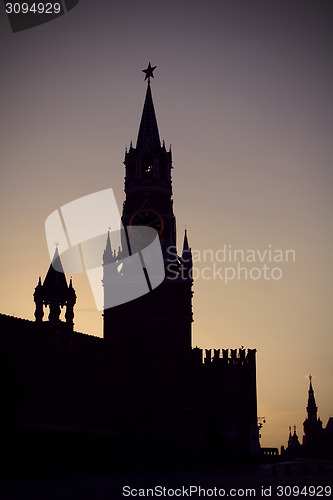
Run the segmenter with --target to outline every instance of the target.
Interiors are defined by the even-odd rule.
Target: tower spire
[[[188,251],[190,250],[188,242],[187,231],[186,226],[185,228],[184,238],[183,245],[183,253],[184,251]]]
[[[308,402],[306,409],[307,411],[307,417],[303,424],[304,430],[304,434],[303,441],[305,453],[308,456],[315,456],[319,455],[322,451],[323,443],[323,436],[322,421],[317,416],[318,407],[317,408],[312,385],[312,377],[310,374],[309,379]]]
[[[150,82],[150,77],[154,78],[153,72],[156,67],[151,67],[149,62],[148,68],[142,71],[146,73],[146,79],[148,79],[147,89],[140,125],[137,139],[136,148],[137,152],[141,153],[147,149],[154,153],[159,152],[161,148],[161,144],[159,134],[157,122],[153,103]]]
[[[182,268],[181,273],[183,279],[189,279],[187,280],[193,281],[193,276],[192,278],[193,270],[193,264],[191,248],[189,246],[187,234],[187,229],[185,228],[184,238],[181,259]]]
[[[309,421],[310,420],[317,420],[317,412],[318,408],[317,408],[315,399],[314,395],[314,391],[312,385],[312,375],[309,375],[309,383],[308,400],[308,404],[306,409],[307,411]]]
[[[57,289],[57,294],[62,297],[66,295],[67,289],[68,288],[66,278],[63,269],[58,250],[58,247],[56,247],[54,255],[45,279],[43,283],[43,287],[44,293],[48,294],[53,295],[56,287]]]
[[[114,254],[112,249],[111,238],[111,228],[109,228],[108,231],[106,246],[103,255],[103,264],[106,265],[111,263],[115,261]]]
[[[39,277],[39,280],[34,292],[33,297],[34,295],[34,301],[36,306],[35,311],[35,317],[37,322],[41,323],[44,315],[43,306],[43,289],[41,281],[41,277]]]

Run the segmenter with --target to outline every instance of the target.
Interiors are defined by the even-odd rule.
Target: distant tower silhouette
[[[304,435],[303,439],[304,451],[306,455],[311,456],[315,456],[321,453],[322,445],[322,441],[323,435],[322,422],[317,416],[318,407],[317,408],[312,385],[312,377],[310,374],[309,379],[308,403],[306,408],[307,412],[307,417],[303,424],[304,430]]]
[[[292,440],[291,427],[290,425],[289,427],[289,431],[288,444],[288,448],[290,445]]]
[[[73,331],[74,307],[76,300],[76,294],[72,284],[72,278],[70,281],[70,285],[68,287],[67,283],[60,259],[58,249],[56,248],[53,259],[43,283],[42,285],[40,276],[34,293],[35,309],[35,314],[36,322],[39,323],[43,322],[44,311],[43,307],[49,306],[49,314],[48,319],[51,324],[56,325],[61,323],[60,317],[61,309],[66,305],[66,314],[65,312],[66,325]]]
[[[295,424],[293,428],[294,430],[293,434],[291,434],[291,427],[289,427],[289,435],[287,451],[289,456],[293,457],[295,456],[299,456],[301,452],[301,444],[300,444],[298,436],[296,432],[296,426]]]

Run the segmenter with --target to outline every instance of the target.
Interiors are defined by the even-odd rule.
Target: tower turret
[[[68,287],[67,283],[60,259],[58,248],[56,248],[55,253],[44,281],[43,284],[43,292],[44,304],[49,306],[49,322],[56,323],[60,322],[60,307],[64,306],[67,300],[67,295]]]
[[[107,237],[106,246],[103,255],[103,265],[106,266],[116,261],[116,257],[113,250],[112,249],[111,236],[110,231],[109,229]]]
[[[43,283],[43,285],[40,277],[34,293],[34,300],[36,305],[35,314],[36,322],[42,323],[44,314],[43,307],[45,306],[49,306],[49,314],[48,318],[51,323],[58,324],[62,321],[60,319],[61,308],[66,307],[66,312],[65,316],[67,325],[73,330],[74,307],[76,300],[76,294],[72,284],[72,280],[70,280],[70,285],[68,286],[59,255],[58,248],[56,248],[53,258]]]

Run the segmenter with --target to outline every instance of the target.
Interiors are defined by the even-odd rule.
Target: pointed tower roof
[[[310,384],[309,382],[308,400],[308,404],[306,409],[308,414],[308,418],[312,420],[313,419],[317,420],[317,412],[318,408],[317,408],[314,395],[314,391],[312,385],[312,377],[310,374],[309,378]]]
[[[161,150],[161,145],[158,128],[154,107],[151,90],[150,83],[150,78],[148,78],[148,82],[145,100],[137,139],[136,148],[136,152],[141,153],[148,149],[153,153],[157,153]]]
[[[182,254],[182,260],[183,258],[184,262],[187,262],[192,265],[192,254],[191,249],[189,245],[187,233],[186,227],[185,229],[183,245]]]
[[[56,248],[53,258],[43,284],[43,291],[47,294],[51,293],[57,287],[58,292],[65,294],[68,290],[68,286],[59,255],[58,248]]]
[[[187,233],[187,229],[185,228],[184,238],[183,245],[183,253],[184,251],[188,251],[190,250],[188,240]]]
[[[109,228],[106,245],[103,255],[103,263],[104,265],[109,264],[115,261],[116,260],[112,249],[111,238],[110,230]]]

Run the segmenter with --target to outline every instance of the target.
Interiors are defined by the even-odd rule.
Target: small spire
[[[190,281],[193,282],[192,270],[193,266],[192,254],[191,249],[189,246],[187,234],[187,229],[185,228],[183,247],[181,258],[182,272],[182,278]]]
[[[312,385],[312,375],[309,375],[309,381],[308,400],[308,404],[306,409],[308,414],[308,418],[312,420],[317,420],[317,412],[318,408],[317,408],[315,399],[314,392]]]
[[[184,239],[183,244],[183,252],[186,251],[190,251],[188,240],[187,233],[186,225],[185,227]]]
[[[74,300],[74,304],[76,301],[76,294],[74,289],[73,287],[72,278],[71,276],[69,285],[68,290],[68,296],[69,298],[73,298]]]
[[[114,256],[112,248],[111,239],[111,229],[109,226],[108,231],[106,245],[103,255],[103,262],[105,266],[105,264],[109,264],[114,261]]]
[[[35,304],[36,306],[34,316],[35,314],[35,318],[36,322],[41,323],[43,319],[44,314],[43,307],[43,287],[41,281],[41,277],[39,277],[38,283],[36,287],[33,295]]]
[[[111,227],[108,228],[107,244],[107,249],[111,250],[112,252],[111,237]]]

